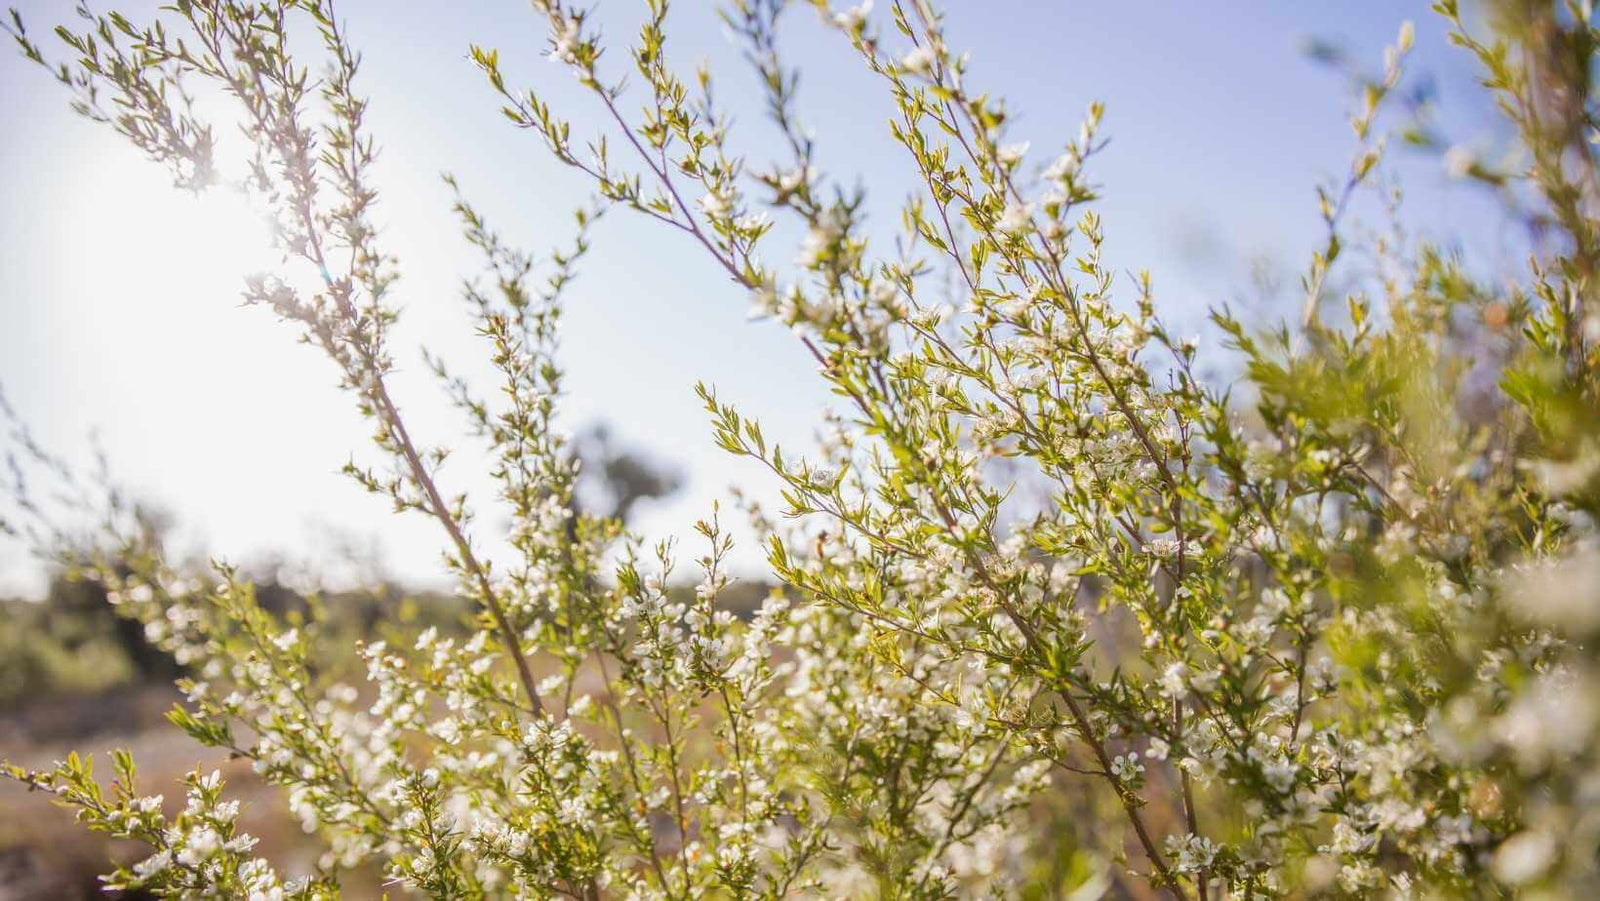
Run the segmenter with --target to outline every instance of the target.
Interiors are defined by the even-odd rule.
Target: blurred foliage
[[[118,615],[107,601],[103,583],[60,570],[51,576],[44,599],[0,599],[0,706],[50,702],[64,695],[92,693],[136,683],[169,683],[185,670],[151,642],[141,622]],[[470,604],[448,592],[412,590],[384,582],[360,589],[308,595],[269,576],[257,579],[256,594],[262,609],[288,622],[305,622],[315,611],[332,656],[326,660],[347,676],[354,676],[361,665],[353,652],[358,641],[393,636],[394,630],[437,627],[446,635],[465,635],[470,627]],[[572,452],[581,463],[579,487],[600,516],[627,521],[639,503],[671,496],[682,486],[682,478],[668,466],[620,440],[601,422],[580,433]],[[169,515],[156,515],[147,504],[138,514],[150,541],[159,547],[174,525]],[[758,584],[733,588],[737,609],[754,611],[767,589]]]

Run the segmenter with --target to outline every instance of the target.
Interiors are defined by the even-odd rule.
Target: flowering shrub
[[[183,574],[111,516],[113,545],[73,561],[191,673],[172,720],[200,742],[249,759],[325,846],[317,879],[284,880],[251,852],[215,777],[192,776],[181,816],[135,791],[133,762],[120,755],[109,794],[82,759],[10,776],[55,794],[93,828],[147,841],[154,854],[109,881],[170,896],[332,897],[340,868],[377,862],[398,885],[436,896],[709,897],[1022,895],[1224,897],[1581,897],[1600,877],[1600,672],[1593,654],[1600,623],[1600,271],[1588,10],[1520,0],[1494,10],[1494,36],[1477,37],[1442,0],[1456,42],[1477,56],[1519,143],[1506,168],[1451,153],[1451,166],[1534,211],[1542,236],[1522,274],[1486,281],[1455,255],[1395,232],[1368,240],[1375,273],[1331,313],[1328,276],[1348,253],[1347,201],[1367,190],[1392,200],[1378,120],[1414,34],[1404,26],[1379,75],[1360,85],[1348,177],[1320,192],[1328,239],[1307,270],[1299,321],[1263,332],[1220,310],[1213,317],[1244,377],[1232,392],[1196,375],[1197,346],[1164,326],[1148,274],[1123,287],[1106,267],[1089,161],[1104,145],[1098,104],[1074,141],[1035,168],[999,96],[974,85],[937,12],[920,0],[894,2],[887,16],[814,4],[898,109],[888,131],[924,188],[904,204],[894,252],[878,252],[862,228],[866,201],[820,173],[776,32],[783,0],[731,0],[723,16],[757,71],[790,159],[770,172],[748,167],[704,74],[682,82],[666,51],[666,2],[652,0],[631,57],[644,102],[625,90],[584,10],[539,0],[551,57],[573,72],[614,130],[582,137],[534,91],[511,85],[493,48],[471,51],[511,121],[594,182],[596,199],[546,269],[506,244],[464,198],[455,208],[490,277],[466,292],[500,381],[495,402],[435,363],[474,436],[491,449],[516,561],[502,572],[479,555],[470,505],[438,486],[444,451],[415,439],[387,386],[394,264],[378,242],[359,57],[327,0],[179,0],[167,26],[83,13],[82,30],[58,29],[74,58],[54,70],[84,115],[107,124],[197,191],[217,180],[214,133],[186,86],[218,88],[237,103],[251,141],[247,184],[273,212],[285,271],[251,278],[245,291],[325,351],[373,429],[383,465],[348,469],[367,490],[440,524],[460,591],[480,612],[469,632],[427,631],[363,645],[366,686],[340,681],[319,663],[319,625],[269,616],[237,573]],[[715,261],[761,314],[790,325],[842,402],[811,454],[786,453],[708,386],[699,389],[721,448],[763,462],[783,488],[788,524],[749,510],[781,588],[748,620],[719,604],[731,541],[715,514],[695,526],[703,544],[693,590],[674,588],[675,552],[572,509],[574,470],[556,423],[560,303],[603,210],[638,211]],[[301,19],[320,32],[327,74],[314,80],[290,49]],[[793,218],[806,232],[793,266],[776,263],[771,215]],[[1020,480],[1048,487],[1034,509],[1012,502]],[[49,56],[13,19],[22,52],[44,64]]]

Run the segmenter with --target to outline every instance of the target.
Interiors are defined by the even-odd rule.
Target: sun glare
[[[183,257],[208,272],[217,271],[234,277],[277,265],[282,255],[274,248],[273,229],[265,211],[241,190],[223,184],[197,196],[167,190],[164,203],[154,211],[152,229],[181,241],[184,247]]]
[[[95,165],[95,172],[80,183],[78,196],[68,201],[72,208],[129,210],[134,220],[109,223],[111,231],[102,232],[91,223],[80,236],[109,271],[158,273],[162,293],[169,297],[200,291],[213,296],[220,282],[231,282],[233,287],[242,287],[241,274],[277,267],[282,255],[273,247],[273,231],[262,206],[236,185],[225,181],[199,193],[174,190],[167,174],[159,166],[131,154],[120,153]],[[139,289],[150,280],[136,277],[123,281],[122,290]]]

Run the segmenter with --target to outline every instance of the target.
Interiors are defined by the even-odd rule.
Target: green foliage
[[[1381,274],[1346,299],[1348,323],[1328,324],[1329,274],[1359,240],[1343,222],[1354,195],[1384,189],[1383,110],[1415,36],[1404,25],[1377,78],[1358,84],[1351,168],[1317,196],[1328,234],[1305,272],[1299,321],[1260,331],[1222,309],[1213,318],[1245,376],[1236,395],[1197,376],[1198,345],[1167,330],[1148,274],[1125,289],[1103,260],[1107,237],[1087,168],[1104,146],[1100,105],[1035,177],[1002,97],[974,85],[937,12],[919,0],[892,3],[887,19],[813,3],[897,109],[887,131],[922,188],[901,207],[895,247],[880,253],[863,229],[868,197],[825,177],[799,113],[798,74],[779,54],[779,0],[732,0],[723,15],[757,73],[788,158],[770,171],[752,171],[702,69],[691,84],[673,74],[666,3],[652,0],[629,58],[638,87],[626,90],[586,12],[540,0],[551,56],[573,72],[607,125],[584,139],[534,91],[512,87],[493,48],[470,52],[512,122],[593,182],[597,198],[535,286],[533,258],[507,246],[464,198],[455,208],[490,277],[464,292],[500,381],[493,401],[431,361],[494,463],[515,563],[497,572],[475,552],[471,506],[439,487],[446,451],[416,441],[388,390],[391,262],[377,244],[358,56],[324,2],[180,2],[169,12],[188,35],[83,13],[87,30],[60,34],[77,59],[56,71],[79,105],[198,189],[217,172],[209,135],[180,85],[202,79],[236,99],[255,147],[249,181],[274,211],[286,269],[246,288],[328,354],[373,429],[381,465],[349,465],[350,476],[394,507],[438,522],[460,593],[480,612],[466,635],[427,630],[364,645],[366,691],[319,667],[317,617],[291,624],[267,612],[234,569],[184,575],[110,517],[115,546],[80,560],[116,606],[196,674],[173,721],[200,742],[249,758],[326,844],[318,880],[285,887],[308,897],[327,891],[339,868],[375,860],[408,889],[443,897],[1090,896],[1133,878],[1174,897],[1582,897],[1597,877],[1600,583],[1600,310],[1595,304],[1597,191],[1589,79],[1596,40],[1585,8],[1524,1],[1497,6],[1487,44],[1439,3],[1517,132],[1527,168],[1457,167],[1533,209],[1557,240],[1536,250],[1527,272],[1476,279],[1465,261],[1394,232],[1365,246]],[[559,306],[602,210],[639,212],[710,257],[762,313],[791,326],[840,401],[815,449],[782,451],[751,416],[699,386],[718,446],[761,462],[782,487],[788,524],[749,509],[782,588],[745,622],[724,601],[730,542],[715,513],[701,524],[694,594],[670,588],[678,552],[574,507],[575,472],[557,421]],[[51,772],[10,775],[59,794],[92,825],[151,842],[156,856],[115,880],[175,896],[280,884],[229,829],[216,784],[193,779],[190,818],[168,829],[132,793],[131,763],[108,801],[76,757]],[[314,82],[289,51],[292,20],[318,29],[329,74]],[[806,231],[792,267],[773,260],[773,214]],[[1018,515],[1011,503],[1021,483],[1043,486],[1038,506]],[[24,54],[47,60],[15,23]],[[1083,815],[1062,839],[1063,807]]]

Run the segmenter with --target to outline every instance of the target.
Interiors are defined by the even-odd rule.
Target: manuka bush
[[[113,513],[101,549],[70,560],[192,674],[173,720],[199,742],[250,759],[324,848],[316,877],[288,879],[254,856],[216,776],[193,775],[179,816],[135,788],[133,761],[120,754],[108,789],[81,759],[11,777],[55,794],[92,828],[147,842],[151,855],[107,881],[165,896],[333,897],[341,868],[375,864],[406,890],[442,897],[1146,897],[1587,897],[1600,877],[1600,671],[1593,648],[1600,625],[1600,185],[1593,149],[1595,32],[1585,5],[1505,0],[1477,34],[1442,0],[1456,43],[1476,57],[1518,143],[1505,167],[1452,152],[1454,171],[1492,186],[1540,228],[1527,268],[1486,281],[1456,255],[1393,230],[1364,238],[1344,220],[1353,195],[1399,202],[1385,164],[1384,109],[1414,35],[1405,25],[1378,75],[1358,84],[1351,169],[1319,194],[1327,227],[1292,323],[1260,330],[1219,309],[1217,365],[1242,374],[1229,389],[1196,374],[1202,351],[1164,326],[1154,283],[1108,270],[1090,163],[1104,145],[1098,104],[1059,151],[1029,153],[996,91],[973,83],[955,35],[923,0],[817,11],[860,58],[860,80],[894,100],[887,135],[921,188],[902,207],[892,249],[867,240],[867,198],[819,171],[777,22],[784,0],[732,0],[722,14],[755,69],[788,160],[769,171],[748,163],[704,73],[686,83],[668,49],[666,0],[650,0],[627,58],[606,49],[584,9],[535,0],[550,56],[575,76],[610,130],[581,135],[534,89],[512,84],[495,49],[471,50],[511,122],[593,182],[594,200],[546,264],[506,244],[464,198],[455,209],[490,276],[466,292],[499,380],[492,400],[433,361],[471,431],[492,453],[514,564],[490,566],[469,504],[439,486],[443,450],[412,433],[389,387],[395,268],[373,223],[375,147],[350,36],[327,0],[178,0],[158,25],[82,12],[60,63],[13,18],[21,51],[53,70],[82,114],[106,124],[195,191],[237,175],[273,214],[283,271],[251,278],[245,291],[324,351],[372,429],[382,464],[348,473],[401,511],[436,519],[461,593],[478,606],[475,628],[364,644],[365,684],[318,665],[319,625],[269,616],[236,571],[180,572]],[[806,454],[769,442],[757,420],[701,386],[717,444],[765,464],[786,498],[785,523],[749,509],[780,588],[748,619],[721,604],[731,540],[714,513],[700,524],[693,590],[677,587],[674,553],[573,508],[574,467],[557,424],[560,304],[602,213],[653,218],[669,246],[705,254],[759,313],[789,325],[840,402]],[[223,159],[189,89],[231,97],[251,143],[247,158]],[[1358,240],[1376,266],[1340,301],[1328,279]],[[804,232],[799,249],[775,246],[774,216]],[[1017,483],[1043,487],[1031,509],[1009,502]]]

